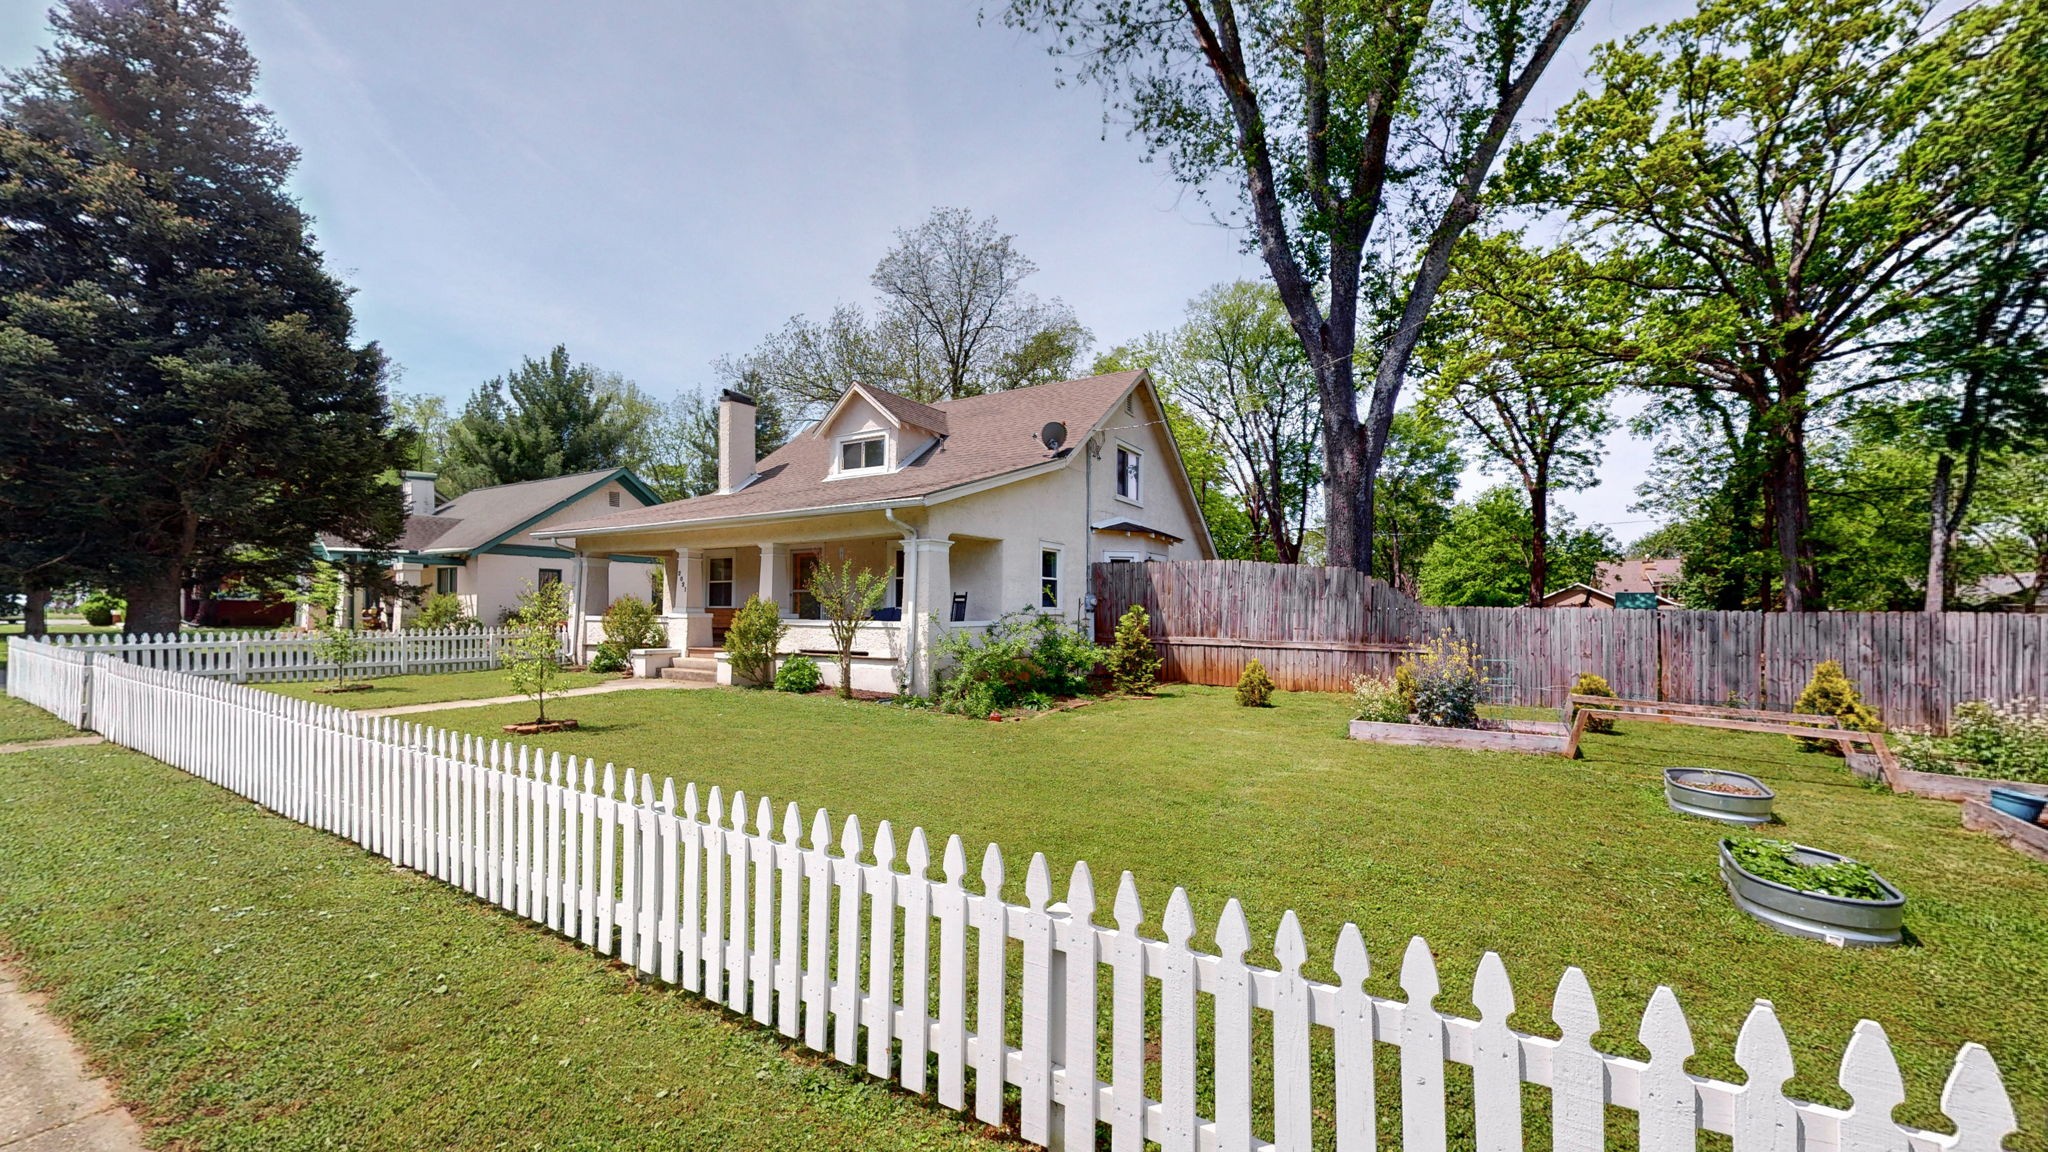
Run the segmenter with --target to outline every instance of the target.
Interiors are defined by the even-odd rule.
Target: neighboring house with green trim
[[[614,599],[628,595],[650,596],[651,558],[613,555],[603,579],[592,579],[574,552],[534,535],[554,526],[654,505],[661,501],[628,469],[616,468],[472,490],[444,504],[437,499],[433,473],[403,472],[409,514],[394,549],[384,554],[400,584],[422,588],[422,596],[438,592],[458,596],[466,612],[487,624],[496,624],[527,587],[556,579],[569,585],[573,604],[584,585],[603,589],[604,604],[583,604],[585,611],[600,612]],[[322,557],[361,556],[368,551],[323,533],[317,546]],[[383,603],[386,622],[400,628],[416,607],[396,599]],[[351,620],[370,606],[363,592],[343,591]]]

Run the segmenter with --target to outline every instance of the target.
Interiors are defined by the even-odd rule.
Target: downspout
[[[1080,563],[1082,577],[1080,597],[1077,601],[1084,633],[1091,642],[1095,638],[1094,603],[1092,588],[1092,559],[1093,511],[1092,488],[1093,464],[1101,459],[1100,444],[1103,433],[1091,433],[1083,449],[1084,494],[1082,543]]]
[[[916,608],[919,554],[913,543],[919,538],[919,530],[896,517],[893,508],[884,506],[883,510],[885,518],[902,532],[905,543],[904,604],[899,605],[903,638],[903,661],[904,685],[906,692],[914,681],[916,642],[919,620]]]

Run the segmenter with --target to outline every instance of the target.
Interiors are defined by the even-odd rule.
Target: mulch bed
[[[503,732],[520,735],[532,735],[574,730],[578,728],[578,721],[574,719],[566,719],[541,722],[533,722],[503,725]]]

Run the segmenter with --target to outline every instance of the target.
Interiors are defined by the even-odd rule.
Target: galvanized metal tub
[[[1689,767],[1664,768],[1665,791],[1669,807],[1680,813],[1736,824],[1753,826],[1770,822],[1775,793],[1760,780],[1746,774],[1724,770]],[[1745,795],[1718,791],[1706,786],[1714,783],[1752,789],[1755,794]]]
[[[1769,927],[1788,934],[1822,941],[1840,947],[1870,947],[1900,944],[1905,896],[1880,876],[1877,883],[1889,896],[1878,901],[1801,891],[1754,875],[1741,867],[1729,852],[1729,840],[1720,842],[1721,877],[1738,907]],[[1802,863],[1822,864],[1843,861],[1846,857],[1797,844],[1795,855]]]

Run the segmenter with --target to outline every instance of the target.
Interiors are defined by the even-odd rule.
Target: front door
[[[817,601],[810,591],[815,574],[821,562],[820,552],[802,552],[793,554],[793,577],[792,586],[794,614],[801,619],[813,620],[822,618],[822,612]]]

